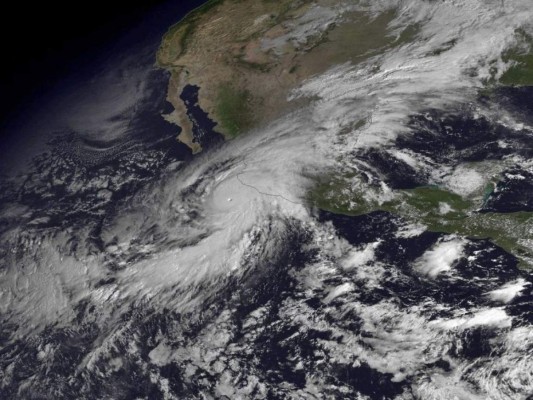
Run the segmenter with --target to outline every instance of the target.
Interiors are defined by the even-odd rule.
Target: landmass
[[[397,17],[395,9],[373,15],[353,9],[353,3],[328,0],[210,0],[170,28],[164,37],[157,55],[157,64],[171,73],[167,96],[175,111],[165,117],[182,128],[178,138],[196,153],[202,150],[201,140],[196,136],[182,94],[187,86],[198,87],[198,105],[214,123],[214,129],[228,140],[269,122],[303,104],[288,100],[291,91],[307,79],[341,63],[357,64],[374,56],[415,39],[419,28],[416,24],[394,30],[390,23]],[[483,188],[467,196],[462,196],[446,188],[422,184],[417,187],[394,189],[387,200],[371,199],[373,187],[357,187],[357,171],[352,174],[324,174],[314,177],[317,185],[310,191],[307,201],[312,206],[342,214],[359,215],[378,210],[387,211],[423,225],[429,230],[479,238],[486,238],[518,257],[522,266],[533,267],[533,214],[530,209],[511,212],[483,210],[483,205],[491,195],[503,170],[498,170],[492,175]],[[507,69],[500,72],[498,60],[488,60],[492,66],[492,77],[479,92],[492,100],[502,95],[498,88],[533,86],[533,38],[520,29],[516,33],[516,44],[500,56]],[[427,57],[439,56],[454,47],[458,40],[451,40],[432,52]],[[361,120],[355,131],[365,125]]]
[[[180,95],[187,85],[199,86],[198,103],[216,124],[215,129],[227,139],[232,138],[268,122],[299,106],[298,102],[286,101],[290,91],[308,78],[344,62],[358,63],[382,51],[410,40],[416,34],[416,26],[410,26],[398,32],[390,30],[389,24],[396,17],[393,10],[374,16],[355,10],[352,3],[327,0],[248,0],[212,0],[190,13],[167,31],[157,55],[157,64],[171,72],[168,99],[176,110],[166,118],[183,128],[179,138],[195,152],[201,151],[201,144],[194,136],[192,126]]]
[[[427,186],[410,189],[398,190],[390,200],[381,202],[369,200],[359,193],[355,193],[351,190],[346,191],[351,185],[342,179],[332,179],[320,183],[310,194],[310,203],[322,209],[336,213],[356,216],[367,214],[374,211],[385,211],[401,216],[413,224],[419,224],[429,231],[436,232],[454,234],[477,239],[488,239],[505,250],[518,258],[520,266],[527,269],[533,267],[533,212],[519,211],[507,213],[495,212],[482,212],[483,193],[479,192],[466,198],[443,188]]]

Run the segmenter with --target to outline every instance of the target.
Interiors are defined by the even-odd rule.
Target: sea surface
[[[97,32],[73,38],[65,48],[49,54],[38,74],[39,80],[20,77],[20,93],[12,93],[13,109],[5,110],[0,126],[0,136],[2,140],[0,163],[0,175],[20,173],[36,155],[49,150],[48,144],[53,138],[67,134],[74,135],[76,143],[86,145],[88,153],[95,153],[93,145],[97,144],[98,152],[111,154],[142,141],[150,141],[179,133],[179,128],[167,123],[161,118],[161,114],[172,111],[165,99],[168,74],[155,68],[155,55],[162,37],[168,28],[204,2],[200,0],[186,1],[170,1],[153,7],[141,18],[133,13],[128,17],[128,10],[113,19]],[[18,83],[1,82],[7,91]]]

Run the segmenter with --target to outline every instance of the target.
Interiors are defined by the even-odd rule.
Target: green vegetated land
[[[224,84],[219,87],[216,104],[217,104],[216,113],[218,117],[218,120],[226,133],[232,138],[237,136],[249,127],[252,123],[249,101],[251,97],[247,90],[239,90],[229,84]]]
[[[505,85],[524,86],[533,85],[533,38],[525,32],[521,30],[517,30],[518,46],[505,52],[502,56],[502,60],[507,63],[511,62],[513,65],[504,73],[500,79],[500,83]]]
[[[386,211],[404,218],[409,221],[423,224],[430,231],[454,234],[474,238],[486,238],[519,258],[521,268],[533,268],[533,249],[524,244],[524,240],[533,240],[533,213],[529,212],[503,213],[483,213],[476,211],[481,205],[479,198],[473,199],[466,199],[456,194],[437,187],[423,187],[407,190],[400,190],[396,192],[393,200],[386,201],[381,204],[366,199],[361,195],[354,195],[347,189],[345,180],[339,179],[334,179],[328,182],[322,181],[310,192],[309,199],[311,204],[319,208],[333,212],[350,215],[360,215],[379,210]]]
[[[464,198],[459,195],[438,187],[421,187],[409,190],[399,190],[394,192],[390,200],[381,203],[374,199],[378,196],[369,196],[368,192],[353,189],[349,182],[356,176],[348,174],[341,177],[321,177],[309,194],[309,201],[313,206],[336,213],[351,215],[360,215],[379,210],[386,211],[402,217],[411,222],[423,224],[430,231],[455,234],[467,237],[487,239],[518,257],[522,268],[533,269],[533,250],[530,244],[533,240],[533,212],[498,213],[478,211],[493,189],[493,184],[488,184],[483,193],[478,193],[470,198]],[[505,52],[502,56],[503,61],[512,65],[501,77],[499,81],[492,79],[489,86],[479,92],[481,96],[491,96],[493,88],[499,85],[512,86],[526,86],[533,85],[533,38],[522,30],[517,30],[517,46]],[[445,46],[431,55],[439,55],[455,45],[455,41],[451,41]],[[494,76],[498,72],[494,70]]]

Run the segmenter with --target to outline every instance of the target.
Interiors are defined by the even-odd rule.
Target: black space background
[[[162,0],[128,1],[103,0],[62,2],[45,1],[33,2],[14,0],[2,5],[0,23],[1,46],[0,79],[0,126],[17,114],[17,111],[24,102],[30,100],[49,88],[60,78],[66,74],[79,59],[112,40],[142,20],[144,15],[166,1]],[[188,0],[172,0],[188,9]]]

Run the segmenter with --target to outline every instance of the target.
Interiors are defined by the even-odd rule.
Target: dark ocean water
[[[52,83],[49,90],[21,108],[8,133],[21,139],[4,153],[17,161],[38,153],[22,177],[0,183],[0,283],[0,373],[0,399],[219,399],[366,398],[380,400],[397,398],[451,398],[454,389],[460,398],[530,398],[532,377],[528,355],[532,354],[533,274],[519,269],[518,258],[488,240],[430,231],[402,217],[381,210],[354,217],[315,209],[304,217],[276,201],[237,183],[241,174],[258,170],[257,184],[299,183],[291,165],[305,160],[277,150],[286,143],[292,152],[307,151],[300,143],[305,125],[299,117],[278,132],[270,130],[253,145],[253,135],[203,153],[187,166],[191,151],[175,139],[180,130],[160,116],[171,111],[165,99],[168,74],[153,67],[154,55],[164,30],[199,2],[174,2],[148,11],[142,23],[138,19],[104,44],[72,58],[63,53],[71,71]],[[518,155],[528,160],[533,154],[529,133],[504,126],[487,118],[474,118],[471,108],[414,111],[408,120],[409,134],[399,136],[391,148],[370,148],[349,155],[364,162],[368,186],[384,182],[395,190],[432,184],[424,169],[413,167],[389,151],[403,150],[434,165],[452,167],[478,161],[496,162]],[[533,174],[517,163],[487,197],[485,211],[530,211]],[[194,126],[193,135],[203,146],[220,139],[206,113],[198,106],[196,86],[187,86],[181,95]],[[502,104],[520,116],[529,111],[530,88],[503,92]],[[521,287],[507,301],[500,292],[508,293],[508,285]],[[236,253],[239,262],[233,270],[225,270]],[[222,189],[227,187],[235,201],[227,201]]]
[[[223,141],[223,136],[215,130],[216,123],[210,119],[207,113],[199,106],[198,99],[198,95],[200,87],[193,85],[186,85],[180,95],[187,109],[187,114],[193,125],[193,141],[200,144],[204,148],[205,148]]]
[[[37,39],[32,55],[21,55],[19,63],[7,68],[0,81],[3,105],[0,114],[0,135],[2,142],[0,149],[0,173],[16,170],[27,164],[29,159],[45,150],[47,142],[58,133],[74,133],[94,143],[121,142],[127,137],[148,135],[152,141],[159,135],[166,137],[169,133],[176,134],[178,128],[163,125],[160,114],[170,109],[165,97],[168,75],[163,71],[156,71],[153,67],[158,46],[166,30],[190,11],[202,4],[202,0],[184,1],[176,0],[167,2],[147,2],[119,10],[117,3],[108,10],[102,9],[103,16],[94,20],[94,27],[85,26],[97,10],[88,10],[85,16],[77,15],[81,28],[69,32],[70,22],[59,23],[53,28],[53,17],[43,37],[50,40],[62,38],[57,44],[46,45]],[[38,35],[39,23],[32,28],[30,20],[28,33]],[[55,33],[54,29],[60,30],[66,28],[65,32]]]

